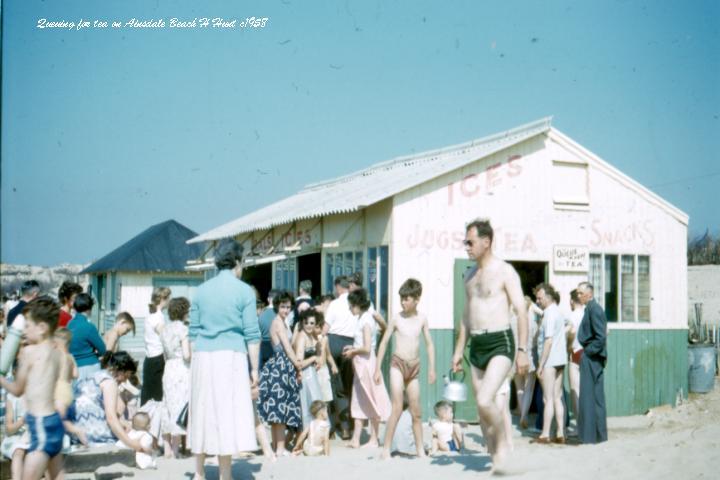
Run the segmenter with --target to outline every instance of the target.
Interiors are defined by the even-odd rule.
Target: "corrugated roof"
[[[408,189],[495,153],[549,130],[551,125],[551,116],[501,133],[453,146],[402,157],[373,165],[364,170],[323,182],[308,185],[298,193],[220,226],[189,240],[188,244],[232,237],[242,233],[266,229],[300,220],[356,211],[386,199]]]
[[[117,271],[136,272],[153,272],[157,271],[168,272],[183,272],[187,261],[198,258],[204,252],[201,245],[187,245],[188,239],[194,238],[198,234],[174,220],[169,220],[150,227],[133,238],[84,269],[80,274]]]

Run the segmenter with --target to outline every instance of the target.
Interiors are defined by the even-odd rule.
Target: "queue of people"
[[[583,291],[588,299],[586,303],[592,299],[587,292],[591,292],[592,286],[585,282],[569,293],[570,305],[570,315],[566,318],[559,308],[561,296],[550,283],[541,283],[533,289],[536,302],[526,295],[525,303],[529,324],[527,349],[530,354],[528,373],[522,374],[514,372],[517,410],[519,418],[518,425],[522,431],[530,428],[528,422],[528,413],[534,401],[538,415],[536,427],[540,434],[533,442],[538,444],[565,443],[565,434],[569,428],[566,420],[570,418],[568,410],[572,410],[572,417],[575,421],[575,428],[569,431],[574,436],[578,436],[583,443],[595,443],[607,438],[606,426],[604,436],[601,432],[596,437],[582,436],[579,430],[580,406],[580,366],[584,351],[578,335],[579,328],[585,315],[585,306],[580,299]],[[567,369],[569,389],[569,403],[563,386],[563,376]],[[535,395],[536,378],[539,383],[541,395],[538,399]],[[556,434],[551,436],[552,430]],[[604,418],[604,413],[599,417]]]
[[[60,287],[60,302],[39,293],[33,285],[27,286],[19,314],[26,316],[26,345],[20,350],[14,382],[0,376],[0,385],[10,393],[3,454],[12,458],[15,477],[22,471],[59,473],[65,432],[77,443],[91,446],[115,443],[134,450],[139,468],[154,468],[156,451],[170,458],[182,456],[183,443],[196,459],[195,479],[203,479],[207,457],[217,457],[220,479],[230,479],[232,455],[261,448],[270,462],[284,456],[329,454],[329,437],[343,437],[348,448],[382,447],[382,458],[388,458],[394,446],[402,444],[419,458],[426,455],[421,423],[420,378],[420,344],[423,337],[428,359],[427,382],[436,381],[434,348],[427,318],[417,310],[422,293],[422,283],[410,278],[398,290],[402,309],[387,322],[373,307],[360,273],[334,278],[335,295],[312,301],[310,282],[302,282],[298,299],[288,292],[270,290],[267,307],[252,286],[242,281],[243,247],[232,239],[219,244],[214,260],[219,274],[198,287],[192,302],[183,297],[173,298],[169,288],[154,288],[144,325],[145,355],[140,383],[137,362],[119,347],[121,337],[135,331],[134,317],[123,311],[103,339],[89,319],[94,305],[92,297],[71,285]],[[573,403],[581,439],[587,443],[607,440],[601,374],[605,359],[603,311],[592,298],[592,285],[584,282],[571,294],[574,316],[566,322],[559,308],[560,296],[551,284],[541,283],[535,290],[536,304],[522,294],[516,274],[499,263],[493,268],[466,273],[467,292],[472,300],[473,282],[488,283],[484,272],[495,271],[508,294],[508,316],[501,312],[497,326],[474,325],[472,308],[465,313],[451,366],[460,369],[465,343],[470,339],[470,360],[481,426],[494,464],[500,472],[512,444],[509,398],[511,378],[517,387],[521,429],[526,427],[536,377],[542,387],[544,409],[541,432],[535,443],[565,443],[565,411],[562,382],[565,367],[570,364]],[[453,452],[463,448],[463,433],[453,421],[451,404],[437,404],[431,453]],[[469,224],[466,247],[479,266],[495,264],[491,253],[492,231],[487,221]],[[389,386],[381,373],[382,361],[393,337],[394,351],[389,364]],[[48,436],[40,449],[37,443],[37,421],[42,423]],[[515,329],[510,329],[510,304],[516,314]],[[368,424],[369,440],[361,446],[362,431]],[[387,422],[384,439],[380,437],[379,423]],[[65,328],[57,326],[71,314]],[[21,435],[26,421],[29,435]]]

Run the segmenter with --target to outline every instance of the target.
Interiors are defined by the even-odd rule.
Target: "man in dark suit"
[[[607,431],[606,408],[604,389],[604,369],[607,359],[606,341],[607,337],[607,320],[603,309],[594,299],[594,290],[592,284],[584,281],[578,285],[579,300],[585,307],[584,315],[578,329],[577,338],[583,348],[583,353],[580,363],[580,387],[578,429],[581,443],[592,444],[607,441]]]
[[[20,291],[21,299],[13,308],[9,310],[6,321],[7,327],[11,326],[17,316],[20,315],[25,306],[31,301],[39,296],[40,290],[40,284],[35,280],[27,280],[21,285]]]

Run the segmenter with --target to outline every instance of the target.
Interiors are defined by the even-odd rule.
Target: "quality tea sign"
[[[582,246],[573,246],[555,245],[553,248],[553,270],[556,272],[587,272],[589,268],[589,251],[588,247]]]

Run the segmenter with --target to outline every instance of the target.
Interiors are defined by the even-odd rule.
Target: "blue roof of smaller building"
[[[169,220],[152,226],[119,247],[93,263],[82,271],[81,274],[117,271],[146,272],[183,272],[187,261],[201,256],[203,249],[201,244],[186,244],[187,239],[194,238],[198,234],[174,220]]]

